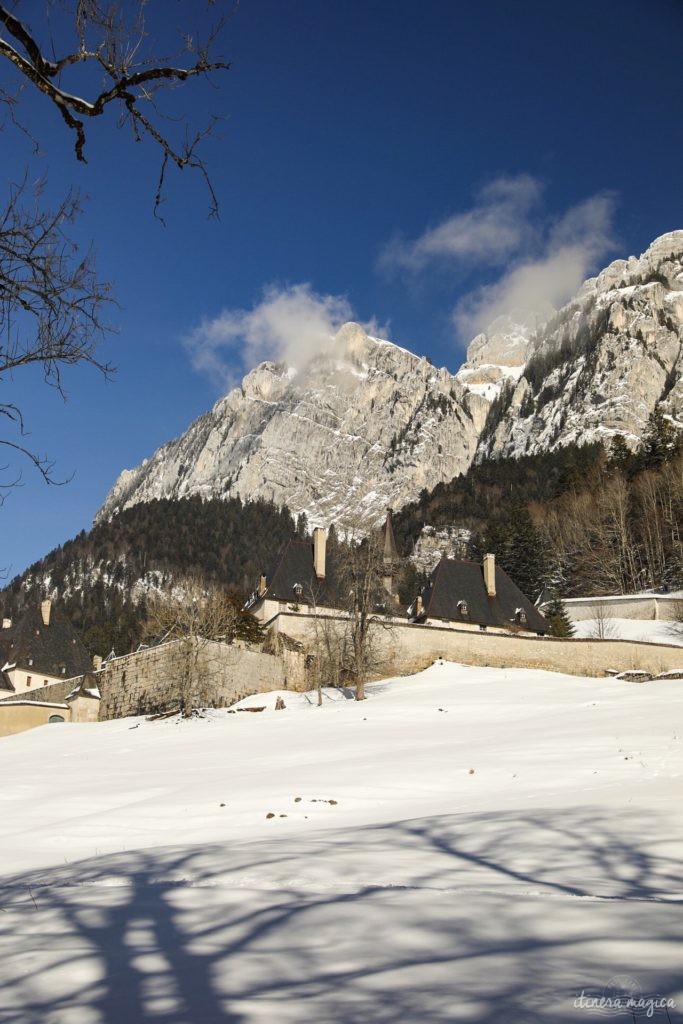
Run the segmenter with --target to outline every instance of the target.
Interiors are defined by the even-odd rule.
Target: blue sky
[[[203,149],[221,205],[221,221],[207,220],[207,199],[200,181],[186,175],[170,177],[162,227],[151,215],[159,155],[106,124],[92,125],[86,167],[77,164],[64,126],[44,98],[26,96],[24,114],[44,153],[30,164],[32,176],[47,175],[53,197],[76,185],[89,198],[77,231],[84,244],[94,241],[101,276],[112,280],[120,308],[112,317],[119,330],[102,351],[119,368],[112,384],[81,367],[66,374],[67,404],[30,373],[0,384],[2,395],[21,404],[31,431],[29,443],[57,460],[57,475],[74,477],[65,487],[48,487],[25,465],[22,484],[0,508],[0,562],[12,575],[88,526],[121,469],[135,465],[206,410],[258,357],[293,353],[298,335],[348,316],[384,326],[394,341],[455,371],[472,334],[508,301],[560,301],[575,280],[615,258],[641,252],[657,234],[683,227],[680,41],[683,29],[683,6],[676,0],[577,0],[573,3],[410,0],[244,0],[225,31],[222,50],[234,66],[211,87],[202,84],[175,95],[182,109],[221,115],[219,132]],[[7,128],[1,137],[5,181],[18,176],[31,157],[21,138]],[[180,24],[188,8],[194,22],[199,4],[163,4],[151,3],[151,30],[168,35],[172,7]]]

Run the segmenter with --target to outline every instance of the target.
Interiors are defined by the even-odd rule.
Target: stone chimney
[[[42,619],[44,626],[50,626],[51,608],[52,600],[46,600],[41,603],[41,613]]]
[[[414,609],[414,615],[416,618],[422,615],[423,609],[423,604],[421,595],[418,595],[415,602]]]
[[[93,671],[97,671],[101,670],[102,666],[102,657],[98,655],[94,655],[92,658]]]
[[[2,623],[2,629],[7,629],[11,628],[12,624],[12,619],[10,618],[3,618]]]
[[[324,528],[319,527],[314,529],[313,536],[313,551],[314,571],[317,579],[324,579],[326,574],[326,532]]]
[[[495,568],[495,554],[488,553],[484,555],[483,564],[483,568],[484,580],[486,587],[488,597],[496,597]]]
[[[262,573],[259,578],[258,588],[257,592],[259,597],[261,597],[265,594],[267,587],[267,580],[266,575]]]

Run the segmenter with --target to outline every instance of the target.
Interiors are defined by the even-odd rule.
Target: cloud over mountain
[[[194,368],[207,373],[218,381],[222,387],[234,384],[242,372],[265,360],[284,362],[298,370],[305,368],[312,358],[328,347],[340,326],[353,317],[353,310],[345,296],[322,295],[315,292],[309,283],[302,283],[290,286],[269,285],[264,291],[262,299],[251,309],[224,310],[215,317],[203,320],[185,340]]]
[[[613,227],[615,196],[611,193],[601,193],[569,208],[561,216],[551,215],[543,205],[543,183],[528,174],[497,178],[477,193],[472,207],[449,217],[413,240],[395,239],[386,245],[379,260],[382,268],[418,274],[436,266],[456,272],[460,282],[464,271],[491,276],[486,282],[461,294],[453,307],[452,318],[460,340],[466,340],[487,327],[497,316],[519,309],[547,314],[567,301],[583,281],[614,248]]]

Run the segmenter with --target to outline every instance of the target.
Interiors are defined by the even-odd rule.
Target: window
[[[518,624],[523,625],[527,625],[528,619],[526,612],[523,608],[517,608],[516,610],[515,617]]]
[[[32,676],[28,675],[26,678],[26,684],[27,688],[30,688],[32,683]]]
[[[303,585],[299,583],[295,583],[293,586],[293,590],[296,597],[298,598],[302,597],[303,593]]]
[[[461,616],[465,617],[469,617],[469,611],[467,602],[464,600],[459,600],[457,606],[458,610]]]
[[[63,723],[65,721],[64,717],[58,714],[54,714],[49,716],[48,721],[49,724],[59,723]]]
[[[33,658],[29,656],[28,661],[28,665],[31,666],[33,665]]]

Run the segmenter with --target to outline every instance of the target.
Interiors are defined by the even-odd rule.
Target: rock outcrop
[[[136,469],[123,471],[98,515],[99,519],[138,502],[200,494],[211,498],[238,494],[251,500],[261,497],[306,514],[310,525],[335,523],[342,529],[382,521],[387,506],[399,507],[420,492],[467,469],[473,459],[488,403],[477,395],[469,395],[452,374],[388,342],[373,338],[355,323],[342,327],[329,351],[313,360],[304,371],[295,372],[282,364],[262,363],[178,439],[166,444]]]
[[[531,339],[522,375],[501,394],[494,421],[490,416],[479,446],[478,456],[515,456],[547,450],[571,442],[608,441],[620,433],[633,448],[641,438],[651,414],[657,408],[677,422],[683,421],[683,231],[674,231],[656,240],[641,257],[615,261],[597,276],[585,282],[574,299],[549,320]]]
[[[307,515],[310,526],[334,523],[344,531],[381,521],[387,506],[397,507],[466,470],[475,458],[521,456],[573,442],[608,441],[618,432],[635,447],[656,407],[676,421],[683,421],[683,230],[658,238],[641,257],[618,260],[583,285],[574,299],[545,322],[523,310],[499,319],[469,345],[467,363],[454,375],[391,343],[371,337],[357,324],[346,324],[329,347],[299,372],[282,364],[262,363],[179,438],[165,445],[136,469],[123,471],[98,515],[98,520],[139,502],[188,496],[264,498]]]

